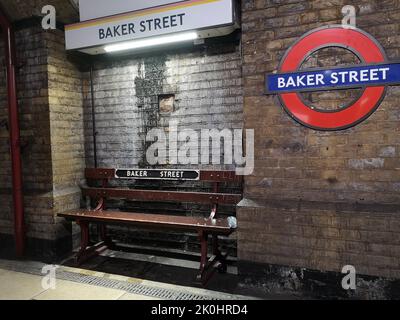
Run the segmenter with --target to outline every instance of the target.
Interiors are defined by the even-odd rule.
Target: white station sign
[[[174,3],[187,1],[189,0],[79,0],[80,21],[85,21],[98,18],[103,17],[134,11],[141,10],[153,7]]]
[[[66,50],[75,50],[101,46],[125,41],[196,30],[203,30],[231,25],[234,25],[234,15],[233,0],[192,0],[176,2],[165,5],[98,19],[82,22],[66,26]]]

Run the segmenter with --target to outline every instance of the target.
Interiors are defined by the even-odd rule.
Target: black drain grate
[[[185,292],[164,288],[160,288],[147,285],[131,283],[112,279],[98,277],[61,270],[57,272],[57,279],[75,282],[85,284],[104,287],[114,289],[122,290],[132,294],[143,295],[156,298],[168,300],[219,300],[214,297],[204,295],[194,294],[189,292]]]

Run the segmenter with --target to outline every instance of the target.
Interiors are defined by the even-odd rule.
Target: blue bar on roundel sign
[[[368,86],[392,85],[400,83],[400,63],[389,63],[387,64],[363,65],[351,67],[337,68],[331,69],[303,71],[287,73],[270,74],[266,76],[266,94],[292,92],[313,91],[363,87]]]

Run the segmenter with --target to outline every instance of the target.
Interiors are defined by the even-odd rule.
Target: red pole
[[[4,37],[6,61],[8,100],[9,117],[10,137],[10,144],[12,168],[13,197],[14,215],[15,240],[16,244],[16,254],[18,258],[24,256],[25,246],[24,214],[22,184],[22,166],[20,144],[20,133],[18,107],[16,83],[16,78],[15,65],[16,59],[14,34],[11,23],[0,7],[0,23]]]

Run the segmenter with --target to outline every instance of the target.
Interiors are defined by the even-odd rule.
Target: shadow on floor
[[[79,266],[79,268],[100,272],[119,275],[175,285],[192,287],[203,288],[200,284],[195,281],[198,270],[177,265],[168,265],[145,261],[140,261],[122,257],[113,257],[101,255],[93,258]],[[267,294],[263,288],[246,287],[240,281],[239,276],[232,274],[221,274],[216,272],[208,283],[205,289],[236,295],[252,296],[263,299],[297,299],[294,297]],[[157,252],[157,255],[177,259],[181,259],[183,265],[187,260],[198,261],[198,257],[177,253],[171,253]],[[71,267],[76,267],[75,261],[72,257],[62,264]],[[136,253],[154,255],[154,252],[149,252],[146,250],[128,250]],[[124,251],[128,251],[125,247]]]

